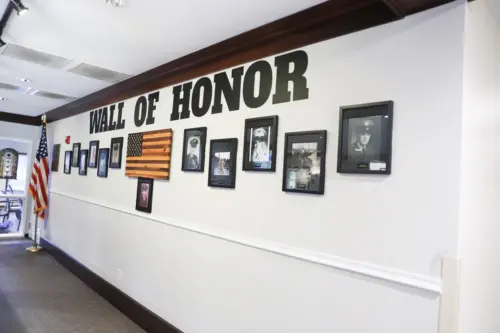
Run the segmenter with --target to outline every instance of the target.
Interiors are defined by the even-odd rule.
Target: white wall
[[[498,207],[500,195],[500,56],[500,30],[490,10],[488,1],[475,1],[467,5],[466,16],[464,74],[462,157],[460,232],[459,253],[461,258],[460,291],[460,333],[480,332],[485,333],[500,333],[500,318],[497,313],[500,306],[500,219]]]
[[[260,109],[232,112],[173,122],[168,121],[172,105],[172,87],[162,89],[156,113],[156,124],[147,129],[173,128],[174,134],[173,168],[170,182],[155,181],[152,216],[134,212],[137,180],[124,177],[124,170],[110,170],[108,179],[99,179],[91,168],[87,177],[79,176],[75,167],[70,175],[53,173],[50,217],[45,236],[72,256],[186,333],[235,332],[338,332],[437,333],[440,283],[440,257],[457,253],[460,148],[461,122],[463,5],[452,4],[390,24],[303,48],[309,55],[308,82],[310,94],[309,100],[279,105],[266,104]],[[395,102],[393,157],[393,175],[386,177],[336,174],[339,106],[391,99]],[[293,195],[281,192],[284,132],[328,129],[325,196]],[[235,191],[207,188],[207,175],[180,172],[183,128],[208,126],[208,138],[239,137],[238,161]],[[275,174],[249,173],[241,171],[244,119],[275,114],[280,116],[277,169]],[[110,138],[137,131],[133,123],[134,98],[125,102],[126,130],[88,135],[89,113],[82,114],[50,125],[55,143],[62,143],[61,156],[72,147],[62,144],[66,134],[87,149],[89,140],[101,140],[101,147],[109,147]]]

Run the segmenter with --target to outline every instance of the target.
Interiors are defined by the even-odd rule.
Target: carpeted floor
[[[144,333],[141,329],[116,309],[58,263],[46,253],[30,254],[25,252],[25,248],[31,246],[29,242],[0,241],[0,333],[131,333]]]

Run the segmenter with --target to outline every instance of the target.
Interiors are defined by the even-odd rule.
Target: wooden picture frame
[[[80,159],[79,160],[80,155],[81,145],[80,143],[74,143],[73,145],[72,154],[73,152],[72,159],[72,167],[79,167],[79,163]]]
[[[376,174],[389,175],[392,171],[392,143],[393,121],[393,101],[385,101],[381,102],[346,106],[340,107],[339,134],[337,165],[337,173],[364,174]]]
[[[79,167],[79,175],[84,176],[88,175],[87,174],[87,168],[88,164],[87,163],[89,155],[89,150],[81,150],[80,153],[79,160],[80,158]]]
[[[95,141],[90,141],[89,146],[88,166],[90,168],[97,168],[98,157],[99,147],[99,140],[93,140]]]
[[[117,137],[111,139],[110,151],[109,164],[109,168],[112,169],[121,169],[122,162],[123,142],[124,141],[123,137]]]
[[[107,178],[108,176],[109,152],[110,148],[100,148],[98,154],[98,155],[97,176],[103,178]]]
[[[244,171],[252,171],[275,172],[276,168],[277,145],[278,125],[278,115],[272,116],[246,119],[245,122],[244,143],[243,150],[243,165],[242,167]]]
[[[67,174],[71,174],[72,163],[72,159],[73,151],[71,150],[65,152],[64,167],[64,173]]]
[[[196,128],[184,129],[182,164],[181,170],[188,172],[204,172],[205,157],[206,143],[207,131],[207,127],[200,127]]]
[[[59,171],[60,155],[61,145],[59,144],[54,144],[53,147],[52,156],[51,167],[51,171],[53,172],[57,172]]]
[[[141,211],[147,213],[151,213],[152,209],[153,191],[154,179],[150,178],[139,177],[137,183],[136,206],[136,210]]]
[[[327,134],[327,130],[320,130],[318,131],[294,132],[285,134],[284,155],[283,169],[282,190],[286,192],[291,192],[313,194],[324,194],[326,164]]]
[[[210,159],[209,163],[208,186],[212,187],[235,188],[236,174],[238,139],[236,138],[229,138],[227,139],[218,139],[210,141]]]

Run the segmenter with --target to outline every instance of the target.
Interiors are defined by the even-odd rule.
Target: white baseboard
[[[137,211],[108,205],[89,199],[55,190],[50,193],[60,196],[123,213],[135,216],[192,232],[261,250],[280,255],[353,273],[371,278],[385,281],[441,295],[441,279],[412,273],[369,263],[357,261],[341,257],[303,249],[281,244],[266,240],[253,238],[246,236],[228,232],[184,221],[157,218],[153,215],[141,213]]]

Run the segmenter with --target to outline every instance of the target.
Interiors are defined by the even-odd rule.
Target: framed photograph
[[[245,122],[244,146],[243,155],[243,170],[248,171],[267,171],[274,172],[276,168],[276,154],[278,123],[278,116],[270,116],[272,117],[267,117],[248,119]]]
[[[148,213],[151,213],[152,209],[153,189],[154,179],[139,177],[138,180],[136,200],[136,210]]]
[[[182,171],[200,172],[204,172],[205,154],[207,127],[201,127],[199,128],[192,128],[184,130],[183,152],[182,163]]]
[[[88,166],[90,168],[96,168],[97,166],[97,162],[99,147],[99,141],[97,140],[95,141],[91,141],[89,145],[89,149]]]
[[[324,194],[325,172],[326,145],[327,141],[327,130],[320,131],[298,132],[285,134],[285,153],[282,190],[288,192],[294,192],[316,194]]]
[[[210,140],[210,156],[209,167],[208,186],[214,187],[235,188],[236,170],[236,159],[238,142],[238,138],[232,138],[228,139]]]
[[[111,153],[109,168],[116,169],[120,169],[121,167],[122,156],[123,142],[123,137],[118,137],[120,138],[112,138],[110,147]]]
[[[108,177],[108,172],[109,152],[109,148],[102,148],[104,149],[99,149],[98,154],[98,162],[97,173],[98,177],[102,177],[104,178]]]
[[[87,175],[87,164],[89,151],[87,150],[81,150],[80,153],[79,171],[79,175]]]
[[[81,144],[79,143],[74,143],[73,146],[72,164],[73,167],[79,167],[79,163],[80,151]]]
[[[55,144],[53,147],[52,155],[51,170],[51,171],[56,172],[60,171],[59,170],[59,166],[60,152],[61,145],[59,144]]]
[[[65,152],[64,167],[64,173],[67,174],[71,174],[72,159],[73,151],[67,151]]]
[[[393,101],[385,101],[383,102],[341,107],[340,113],[339,145],[338,149],[337,172],[342,173],[373,174],[391,174],[392,146],[393,112]]]

